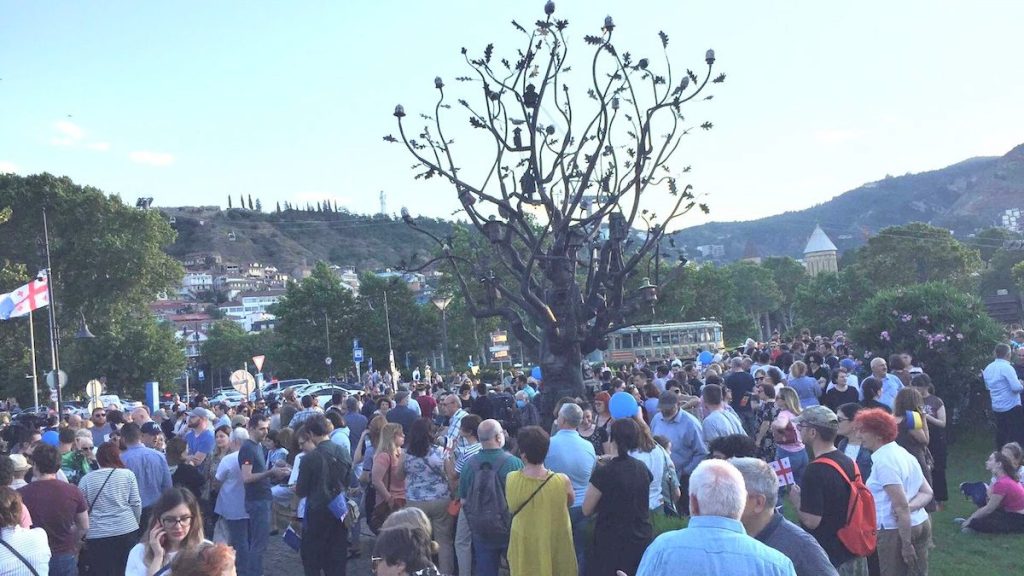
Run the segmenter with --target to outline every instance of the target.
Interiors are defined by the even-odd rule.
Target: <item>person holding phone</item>
[[[129,553],[125,572],[126,576],[171,576],[171,562],[176,556],[184,551],[191,552],[205,544],[213,544],[204,538],[202,514],[196,497],[186,488],[171,488],[165,492],[153,506],[148,528],[143,532],[141,541]]]

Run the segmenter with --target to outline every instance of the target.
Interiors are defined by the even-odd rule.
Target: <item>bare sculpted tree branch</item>
[[[599,35],[585,35],[583,41],[592,53],[585,60],[586,85],[580,92],[565,83],[571,71],[568,61],[567,21],[554,18],[554,2],[545,4],[545,17],[529,29],[513,21],[525,42],[514,59],[498,58],[492,43],[476,58],[461,50],[471,74],[454,79],[467,87],[472,100],[460,98],[451,103],[450,91],[440,76],[433,81],[439,95],[432,115],[420,115],[427,123],[413,135],[403,105],[395,106],[399,136],[387,135],[384,140],[403,144],[415,158],[416,179],[442,178],[451,183],[470,222],[490,243],[494,259],[475,263],[454,255],[448,238],[433,236],[476,318],[501,316],[522,342],[538,348],[548,401],[582,393],[582,355],[605,347],[607,333],[649,319],[658,288],[645,279],[641,287],[627,290],[627,282],[642,261],[653,257],[669,224],[695,207],[707,212],[689,185],[681,186],[677,178],[691,168],[672,168],[669,163],[685,135],[695,128],[712,129],[712,122],[692,123],[683,114],[683,105],[701,96],[708,84],[724,82],[725,74],[712,78],[714,51],[705,53],[706,72],[674,72],[667,51],[669,35],[659,32],[664,62],[660,66],[615,47],[613,19],[607,16]],[[460,148],[445,127],[457,109],[467,116],[469,125],[483,136]],[[459,152],[477,157],[486,148],[493,149],[493,162],[472,177],[455,162]],[[656,209],[641,205],[646,193],[661,188],[663,201]],[[473,298],[472,284],[483,283],[485,297]],[[404,207],[402,217],[411,227],[420,228]],[[518,284],[499,281],[495,272],[518,279]]]

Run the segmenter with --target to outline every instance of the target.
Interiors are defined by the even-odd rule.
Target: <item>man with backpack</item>
[[[509,473],[523,468],[523,463],[519,458],[504,451],[505,435],[499,422],[491,418],[480,423],[477,433],[481,446],[480,451],[469,459],[463,467],[459,481],[459,490],[463,508],[472,535],[474,576],[498,576],[501,560],[507,551],[512,518],[505,497],[505,481]]]
[[[863,479],[855,462],[834,446],[839,424],[837,415],[825,406],[814,406],[803,411],[795,421],[804,442],[812,451],[815,457],[806,468],[799,486],[792,486],[790,499],[799,513],[800,523],[818,542],[828,555],[830,561],[842,576],[867,574],[867,558],[875,548],[875,509],[874,500]]]

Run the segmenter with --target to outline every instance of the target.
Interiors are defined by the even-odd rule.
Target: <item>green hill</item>
[[[748,245],[755,246],[760,256],[787,256],[800,257],[808,237],[816,224],[820,224],[841,251],[857,247],[882,228],[918,221],[950,229],[961,240],[980,229],[996,226],[1003,211],[1010,208],[1024,209],[1024,144],[1001,157],[982,157],[970,159],[938,170],[896,177],[888,176],[881,180],[869,183],[810,208],[745,222],[715,222],[681,230],[674,235],[677,245],[685,246],[689,255],[698,257],[697,245],[723,245],[725,261],[741,259]]]
[[[223,210],[218,207],[162,207],[158,210],[167,217],[178,234],[176,241],[167,250],[170,255],[179,259],[194,253],[217,253],[226,261],[242,264],[256,262],[275,266],[287,273],[304,264],[311,265],[319,259],[333,264],[355,266],[359,271],[399,267],[401,262],[424,261],[433,249],[421,234],[411,229],[399,219],[381,215],[369,216],[341,212],[310,212],[294,210],[266,213],[240,209]],[[423,218],[417,222],[441,238],[449,234],[453,223]]]

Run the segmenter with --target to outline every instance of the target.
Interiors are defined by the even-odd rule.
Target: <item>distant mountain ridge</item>
[[[918,221],[950,229],[960,239],[980,229],[995,226],[1004,210],[1012,208],[1024,209],[1024,143],[1001,157],[975,157],[937,170],[895,177],[890,176],[849,191],[821,204],[805,209],[745,222],[714,222],[680,230],[673,235],[676,245],[685,247],[690,257],[699,257],[698,246],[719,245],[724,249],[723,261],[733,261],[747,256],[751,246],[755,246],[759,256],[789,256],[800,258],[807,240],[816,224],[821,226],[842,252],[862,245],[867,238],[883,228]]]

